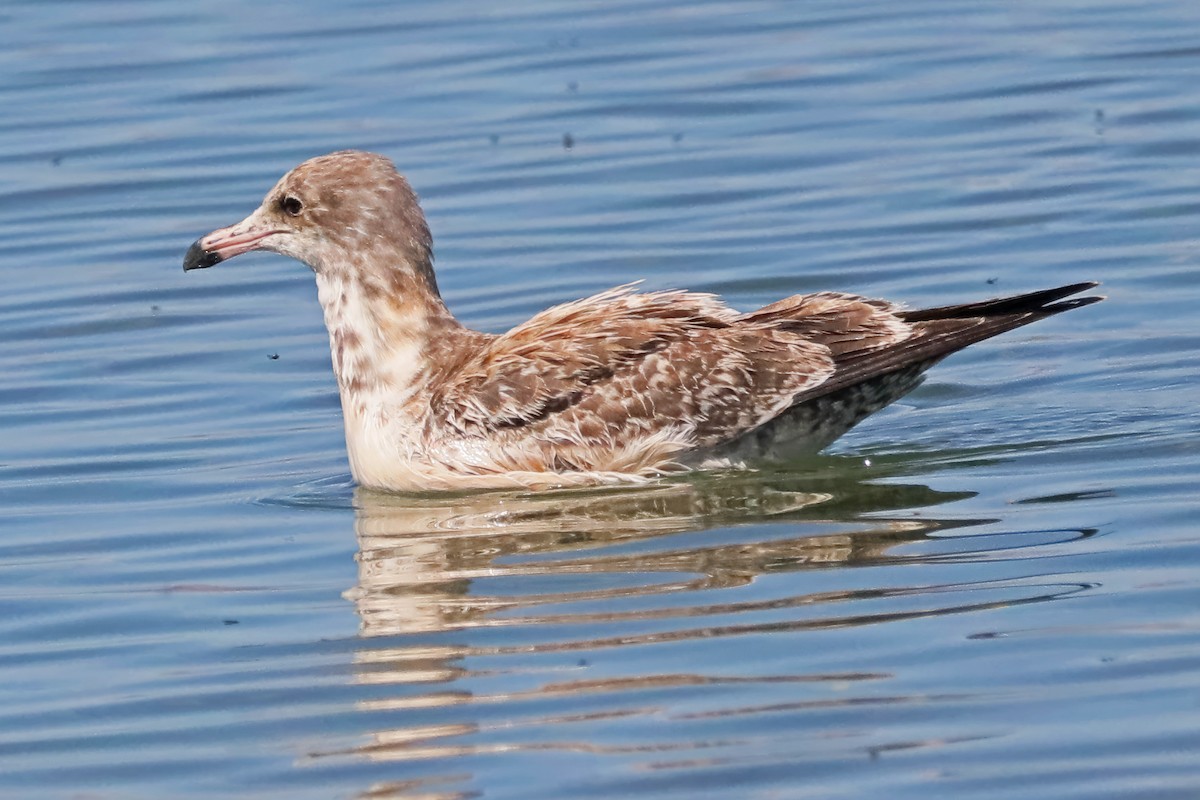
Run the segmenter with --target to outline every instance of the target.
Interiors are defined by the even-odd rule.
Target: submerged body
[[[1095,285],[1088,283],[980,303],[917,311],[853,295],[826,293],[792,296],[747,314],[734,311],[712,295],[679,291],[641,292],[627,286],[549,309],[502,335],[480,333],[458,324],[440,298],[432,269],[432,242],[414,193],[388,160],[374,154],[346,151],[309,160],[287,173],[249,218],[197,240],[185,258],[184,269],[208,267],[251,249],[263,249],[295,257],[314,269],[343,408],[349,462],[356,481],[369,488],[404,491],[525,486],[532,488],[642,480],[691,468],[735,467],[820,450],[863,418],[915,388],[923,372],[943,357],[974,342],[1100,298],[1062,299]]]

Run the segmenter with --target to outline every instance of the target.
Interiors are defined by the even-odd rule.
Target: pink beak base
[[[280,232],[276,230],[237,230],[237,225],[217,230],[195,241],[188,250],[184,258],[183,267],[185,272],[194,269],[209,268],[225,260],[258,248],[264,238]]]

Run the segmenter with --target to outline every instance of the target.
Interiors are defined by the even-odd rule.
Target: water
[[[10,3],[0,11],[0,271],[0,796],[16,798],[621,798],[1194,797],[1200,788],[1200,544],[1195,525],[1200,461],[1199,114],[1195,96],[1200,7],[1190,2],[1071,2],[544,3],[238,3]],[[244,216],[280,174],[305,157],[351,146],[390,154],[421,192],[438,244],[440,282],[453,310],[469,324],[497,331],[548,305],[630,280],[719,292],[744,309],[799,290],[841,289],[931,305],[1096,278],[1111,299],[975,347],[942,364],[924,387],[818,456],[778,472],[708,477],[638,490],[411,498],[356,492],[347,474],[337,400],[310,274],[295,262],[260,254],[185,277],[179,261],[195,236]]]

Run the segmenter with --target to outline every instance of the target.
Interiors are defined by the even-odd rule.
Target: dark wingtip
[[[1086,297],[1057,303],[1073,294],[1099,287],[1099,282],[1088,281],[1019,295],[991,299],[979,302],[900,312],[899,316],[907,322],[920,322],[944,319],[958,319],[981,316],[985,317],[1016,314],[1047,314],[1056,313],[1100,301],[1104,297]]]
[[[183,262],[183,269],[185,272],[190,270],[208,268],[213,266],[221,262],[222,258],[218,253],[206,250],[201,244],[201,240],[198,240],[192,244],[185,255]]]
[[[1098,295],[1072,299],[1050,304],[1043,307],[1041,311],[1047,313],[1056,313],[1086,306],[1105,300],[1107,297],[1103,295]],[[1098,285],[1097,283],[1092,283],[1085,288],[1092,288]]]

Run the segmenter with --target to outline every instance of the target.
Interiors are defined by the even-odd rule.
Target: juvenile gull
[[[438,291],[432,265],[432,239],[414,191],[385,156],[347,150],[305,161],[283,177],[247,219],[199,238],[185,256],[184,269],[206,268],[250,250],[266,250],[299,259],[315,273],[343,409],[349,463],[356,481],[369,488],[404,491],[522,486],[532,488],[637,481],[685,469],[739,467],[821,449],[865,417],[914,389],[927,369],[952,352],[1003,332],[1102,298],[1063,299],[1097,285],[1091,282],[969,304],[911,311],[886,301],[833,292],[795,295],[748,313],[734,311],[713,295],[683,291],[642,292],[628,285],[548,309],[500,336],[464,328],[449,312]]]

